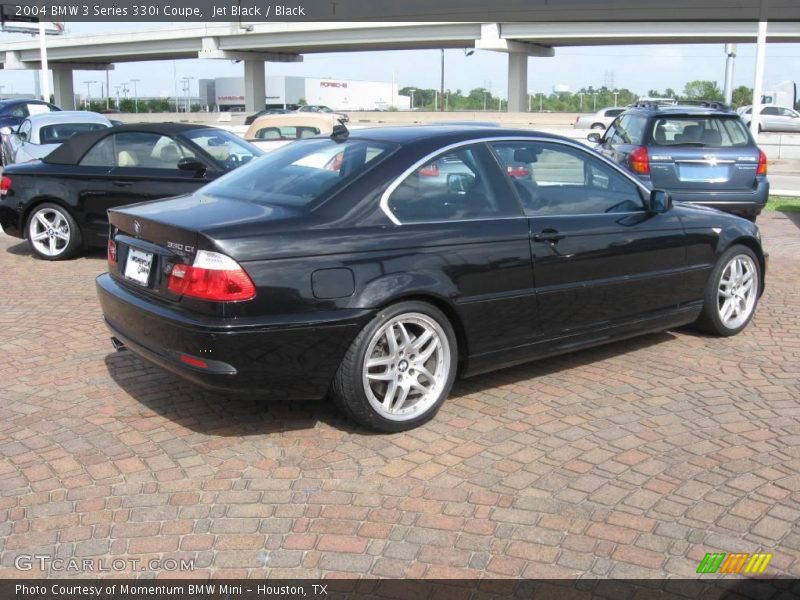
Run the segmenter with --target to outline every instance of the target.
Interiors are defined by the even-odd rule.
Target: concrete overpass
[[[73,70],[103,70],[118,62],[147,61],[202,58],[241,61],[244,66],[246,107],[250,112],[262,108],[265,95],[265,62],[300,62],[304,53],[359,52],[414,49],[473,48],[500,52],[508,54],[508,111],[523,111],[527,101],[527,77],[528,57],[553,57],[556,47],[643,44],[694,44],[699,43],[756,42],[759,25],[755,22],[571,22],[493,23],[350,22],[260,23],[243,27],[238,23],[192,25],[181,29],[86,35],[65,35],[49,39],[47,45],[48,65],[53,71],[56,103],[66,108],[74,108]],[[6,43],[0,49],[0,61],[4,69],[41,69],[40,43],[34,39]],[[772,22],[766,40],[774,42],[800,42],[800,25],[796,22]]]

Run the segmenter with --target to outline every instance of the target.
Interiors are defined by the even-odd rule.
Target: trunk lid
[[[297,211],[276,206],[198,194],[194,194],[175,198],[126,206],[109,211],[110,239],[115,245],[117,260],[116,265],[109,265],[109,274],[130,289],[171,302],[179,302],[182,298],[169,290],[169,277],[175,264],[192,264],[198,250],[220,251],[215,242],[219,232],[250,230],[297,216]],[[193,303],[202,302],[186,299]]]

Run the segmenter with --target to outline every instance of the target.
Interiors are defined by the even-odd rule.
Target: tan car
[[[270,152],[297,140],[321,134],[326,135],[330,134],[338,121],[334,116],[325,114],[300,114],[266,115],[258,118],[251,124],[244,137],[248,141],[266,152]]]

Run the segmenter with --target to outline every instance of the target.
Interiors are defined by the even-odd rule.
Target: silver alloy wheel
[[[60,210],[50,207],[46,207],[36,211],[30,221],[28,235],[30,241],[41,254],[52,257],[58,256],[68,247],[71,237],[70,227],[67,218]]]
[[[758,271],[754,261],[751,257],[745,254],[738,254],[733,257],[723,269],[718,288],[718,314],[723,325],[729,329],[737,329],[745,323],[753,312],[758,295],[759,288]]]
[[[392,318],[377,330],[367,346],[362,372],[364,390],[372,407],[384,418],[396,421],[404,421],[416,418],[423,414],[435,404],[447,383],[451,366],[449,341],[442,327],[430,316],[419,313],[405,313]]]

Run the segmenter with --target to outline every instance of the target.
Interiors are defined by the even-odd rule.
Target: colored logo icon
[[[732,554],[720,553],[707,553],[700,563],[696,571],[697,573],[710,574],[714,573],[731,574],[748,574],[755,575],[764,573],[773,556],[772,554],[760,553],[753,554],[745,553],[736,553]]]

